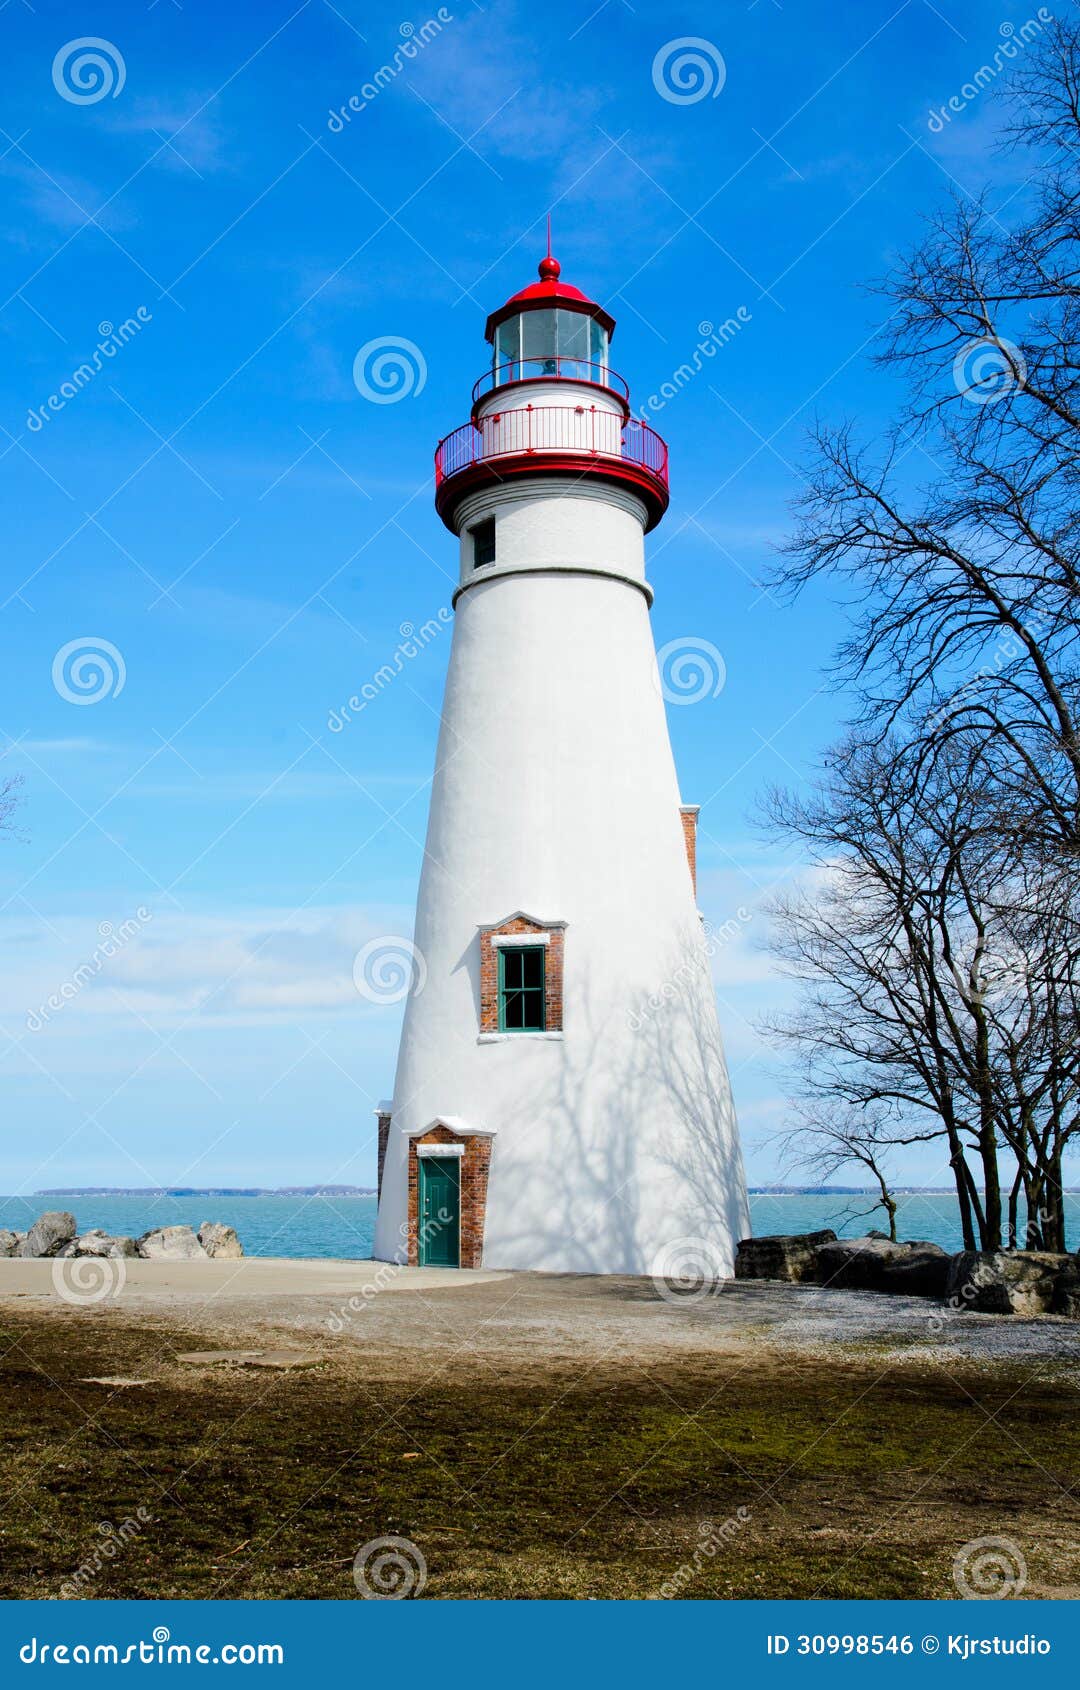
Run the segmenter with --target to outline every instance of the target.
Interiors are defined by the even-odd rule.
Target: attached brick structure
[[[490,1134],[460,1134],[441,1124],[410,1140],[408,1174],[408,1263],[419,1266],[419,1165],[418,1146],[432,1144],[459,1144],[464,1146],[464,1153],[459,1160],[460,1182],[460,1246],[459,1265],[463,1268],[479,1268],[482,1264],[485,1217],[492,1139]]]
[[[530,936],[546,935],[545,984],[545,1031],[558,1032],[563,1030],[563,982],[565,922],[545,923],[519,912],[496,925],[480,929],[480,1032],[496,1034],[499,1030],[498,982],[499,978],[498,948],[492,939],[505,935],[519,936],[523,945],[528,943]],[[510,1033],[508,1037],[527,1036]]]
[[[698,820],[700,805],[682,805],[680,810],[686,853],[694,892],[696,897],[696,844]]]
[[[378,1126],[377,1169],[377,1200],[381,1201],[384,1168],[391,1121],[391,1113],[387,1110],[379,1108],[375,1110]]]

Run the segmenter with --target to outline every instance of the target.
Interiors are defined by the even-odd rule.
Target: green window
[[[499,1031],[543,1031],[545,1027],[545,948],[541,946],[499,947]]]

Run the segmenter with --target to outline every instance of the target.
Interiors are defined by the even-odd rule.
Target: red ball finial
[[[542,281],[557,281],[562,268],[555,258],[549,254],[540,261],[538,268],[539,276]]]

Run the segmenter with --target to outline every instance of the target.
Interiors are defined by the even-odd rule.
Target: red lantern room
[[[657,525],[669,500],[666,444],[648,425],[630,416],[628,384],[610,368],[609,349],[615,326],[612,316],[578,289],[561,281],[561,267],[549,251],[539,265],[539,280],[516,293],[488,318],[485,334],[492,348],[492,365],[474,386],[471,420],[441,441],[436,453],[436,508],[448,527],[456,533],[455,511],[461,499],[484,483],[532,474],[600,477],[632,488],[645,505],[647,530]]]
[[[488,318],[485,334],[494,351],[490,386],[501,386],[514,381],[555,377],[611,386],[624,400],[628,397],[626,383],[609,371],[608,351],[615,324],[611,316],[577,289],[561,282],[559,262],[548,254],[539,265],[540,280],[512,296],[503,307]]]

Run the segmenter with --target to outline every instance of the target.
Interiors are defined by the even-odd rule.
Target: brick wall
[[[546,925],[519,915],[493,928],[482,929],[480,935],[480,1031],[496,1033],[499,1029],[498,1002],[498,948],[491,943],[491,935],[520,934],[524,944],[532,934],[550,934],[546,949],[545,972],[545,1030],[562,1031],[563,1025],[564,928],[560,925]]]
[[[479,1268],[482,1263],[486,1202],[492,1142],[491,1135],[458,1135],[445,1126],[438,1126],[419,1137],[410,1139],[408,1181],[408,1260],[410,1265],[419,1265],[419,1223],[418,1212],[419,1166],[418,1146],[428,1144],[464,1144],[464,1154],[459,1160],[460,1194],[460,1267]]]
[[[384,1167],[391,1121],[390,1113],[377,1112],[378,1134],[377,1165],[377,1200],[381,1203]]]
[[[696,896],[696,842],[698,819],[700,806],[685,805],[680,807],[680,811],[686,852],[693,888]]]

